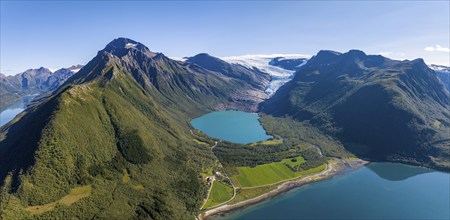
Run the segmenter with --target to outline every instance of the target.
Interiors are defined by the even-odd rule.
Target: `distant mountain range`
[[[28,95],[39,94],[54,90],[59,87],[62,83],[78,71],[83,65],[77,65],[66,68],[62,68],[53,72],[46,68],[41,67],[37,69],[29,69],[21,73],[15,75],[9,76],[4,75],[0,73],[0,105],[5,105],[22,97]]]
[[[292,79],[296,70],[297,70],[303,65],[307,63],[309,56],[300,54],[284,54],[262,55],[249,55],[217,58],[204,53],[192,57],[188,57],[181,59],[184,61],[195,63],[205,68],[216,68],[214,65],[224,68],[230,68],[227,70],[223,69],[230,74],[242,72],[242,68],[246,68],[260,72],[251,76],[261,78],[253,80],[254,86],[261,87],[269,80],[268,84],[265,88],[265,93],[270,96],[274,94],[278,88]],[[53,72],[47,68],[41,67],[37,69],[29,69],[22,73],[17,74],[13,76],[7,76],[0,73],[0,104],[4,106],[26,95],[37,94],[44,93],[55,89],[71,76],[82,68],[84,65],[74,65],[68,68],[62,68]],[[447,91],[450,91],[450,67],[432,64],[428,66],[434,70]],[[204,63],[200,63],[202,58],[208,57],[222,63],[213,65]],[[241,68],[239,72],[233,68]],[[209,69],[213,71],[216,69]]]
[[[69,69],[57,74],[43,68],[11,77],[2,77],[2,88],[22,94],[50,92],[0,129],[0,216],[6,219],[24,219],[28,218],[61,219],[74,217],[82,219],[110,218],[191,219],[197,215],[204,199],[208,193],[203,174],[215,171],[219,160],[210,148],[216,141],[195,133],[189,123],[191,119],[211,111],[229,109],[257,112],[274,117],[279,122],[289,121],[289,133],[302,132],[296,124],[306,125],[316,133],[344,147],[346,155],[352,154],[373,160],[402,162],[450,171],[450,128],[449,95],[434,71],[420,59],[409,61],[396,61],[378,55],[374,56],[355,50],[344,53],[321,51],[311,58],[304,56],[262,56],[216,57],[206,54],[200,54],[180,60],[174,60],[151,50],[141,43],[125,38],[119,38],[112,41],[74,75]],[[87,197],[70,206],[54,204],[74,192]],[[289,141],[280,152],[296,146]],[[324,151],[325,156],[340,156],[332,151]],[[246,146],[246,153],[256,147]]]

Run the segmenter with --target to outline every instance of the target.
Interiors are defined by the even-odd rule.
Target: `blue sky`
[[[395,2],[381,1],[376,2],[330,1],[315,2],[311,1],[261,2],[250,1],[244,2],[233,1],[215,2],[148,2],[138,1],[134,2],[106,1],[91,2],[85,1],[48,2],[1,1],[1,59],[0,72],[7,74],[14,74],[28,69],[42,66],[51,68],[66,67],[76,64],[85,64],[110,41],[117,37],[127,37],[145,44],[153,51],[161,52],[171,57],[191,56],[201,52],[207,52],[216,56],[223,56],[253,54],[296,53],[313,55],[323,48],[343,52],[353,49],[360,49],[369,54],[382,54],[395,59],[412,59],[422,57],[428,63],[449,65],[450,5],[449,1],[399,1]]]

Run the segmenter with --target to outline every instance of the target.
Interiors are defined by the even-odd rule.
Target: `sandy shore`
[[[310,175],[300,178],[296,180],[286,182],[281,184],[275,189],[259,196],[251,199],[239,202],[235,204],[230,205],[226,204],[206,211],[199,215],[197,219],[204,220],[212,216],[222,214],[254,204],[259,203],[266,200],[274,197],[280,194],[288,191],[294,188],[310,183],[330,178],[344,171],[345,165],[343,161],[339,160],[340,161],[334,161],[329,163],[326,170],[316,174]],[[369,162],[361,160],[353,160],[348,162],[348,165],[353,169],[363,166]]]

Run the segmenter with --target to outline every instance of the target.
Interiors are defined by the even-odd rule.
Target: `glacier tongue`
[[[239,64],[245,66],[249,68],[256,68],[263,72],[267,73],[273,77],[271,81],[265,90],[265,93],[271,96],[283,85],[292,79],[295,71],[281,68],[282,67],[273,66],[269,64],[272,59],[278,57],[282,57],[285,59],[289,59],[308,58],[311,56],[300,54],[273,54],[269,55],[250,55],[236,56],[222,57],[220,58],[230,63]],[[305,62],[300,65],[306,64],[306,60]]]

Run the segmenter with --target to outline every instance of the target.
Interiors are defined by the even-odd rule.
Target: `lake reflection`
[[[10,121],[17,115],[23,111],[30,102],[34,99],[35,95],[31,95],[33,96],[26,96],[22,98],[19,100],[7,105],[3,106],[0,107],[0,126],[4,125]]]
[[[366,167],[373,171],[375,173],[380,177],[387,180],[394,181],[401,181],[418,175],[427,173],[434,172],[433,170],[425,168],[419,169],[417,167],[406,165],[391,163],[372,163],[366,166]]]

